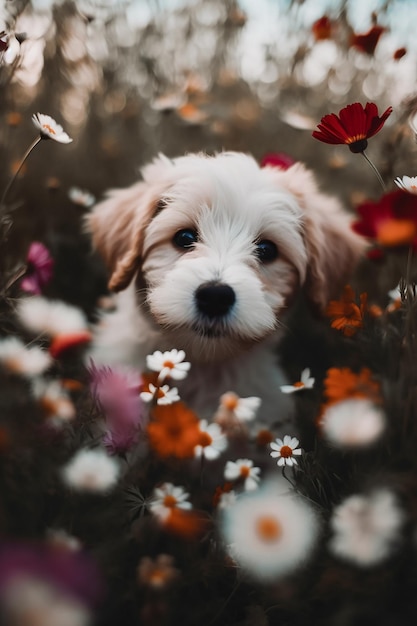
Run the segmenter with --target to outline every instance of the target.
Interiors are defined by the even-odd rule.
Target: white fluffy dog
[[[284,330],[283,317],[300,287],[306,288],[309,299],[321,310],[344,284],[363,251],[363,240],[351,231],[348,218],[336,200],[320,194],[311,174],[299,162],[285,171],[274,167],[260,168],[254,159],[242,153],[225,152],[214,156],[193,154],[171,160],[161,155],[142,170],[143,180],[124,190],[111,191],[87,218],[94,245],[104,258],[111,273],[109,288],[119,293],[116,311],[105,315],[97,328],[92,357],[96,362],[108,364],[121,363],[144,370],[147,355],[157,350],[183,349],[192,365],[188,377],[177,385],[182,399],[202,417],[211,417],[217,408],[221,394],[232,390],[241,397],[258,396],[263,400],[259,414],[262,421],[281,422],[288,417],[289,399],[279,389],[285,381],[278,363],[277,344]]]

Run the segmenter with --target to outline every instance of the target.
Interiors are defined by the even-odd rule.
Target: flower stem
[[[39,135],[32,143],[26,151],[15,173],[11,179],[6,187],[0,200],[0,210],[4,206],[7,196],[9,192],[19,173],[30,154],[36,146],[43,138]]]
[[[361,152],[362,155],[373,170],[379,181],[381,185],[384,192],[386,191],[386,186],[382,178],[380,173],[377,168],[374,164],[369,158],[364,151]]]

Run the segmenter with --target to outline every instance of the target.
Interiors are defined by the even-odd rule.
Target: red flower
[[[377,105],[368,102],[364,108],[360,103],[355,103],[348,105],[339,111],[339,116],[333,113],[322,117],[321,122],[318,126],[318,129],[312,133],[313,137],[325,143],[332,144],[346,144],[353,153],[363,152],[367,146],[367,139],[379,132],[392,111],[392,107],[388,107],[383,114],[379,117]]]
[[[294,164],[295,160],[285,153],[267,153],[262,159],[260,165],[262,168],[266,166],[276,167],[281,169],[286,170]]]
[[[332,24],[329,18],[325,14],[324,16],[315,21],[312,25],[312,32],[316,40],[316,41],[325,40],[331,38],[332,30]]]
[[[38,295],[42,293],[43,289],[51,280],[53,273],[54,262],[49,253],[48,249],[41,242],[33,242],[29,248],[26,261],[27,263],[27,267],[26,272],[21,282],[20,286],[22,290],[33,294]]]
[[[371,239],[386,247],[393,247],[412,244],[417,249],[417,196],[401,190],[397,190],[383,195],[378,202],[368,201],[358,206],[357,210],[361,219],[353,223],[352,227],[355,232]]]
[[[351,46],[369,55],[373,55],[377,45],[380,37],[386,30],[386,28],[376,25],[374,25],[368,32],[361,34],[353,34],[350,41]]]

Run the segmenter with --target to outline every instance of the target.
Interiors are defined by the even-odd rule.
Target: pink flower
[[[21,290],[34,294],[39,295],[51,280],[53,273],[54,262],[49,253],[48,249],[41,242],[32,242],[29,248],[26,261],[27,263],[27,267],[26,272],[20,284]]]
[[[97,367],[92,361],[89,370],[91,380],[90,387],[92,396],[105,414],[107,430],[104,436],[103,443],[111,454],[124,453],[137,442],[138,434],[144,420],[144,404],[139,395],[143,382],[139,372],[121,367],[109,367],[103,366]]]

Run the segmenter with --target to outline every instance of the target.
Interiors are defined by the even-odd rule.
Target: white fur
[[[126,363],[143,371],[147,354],[156,350],[183,349],[192,365],[188,378],[178,384],[180,395],[201,417],[212,417],[222,393],[233,391],[242,397],[261,396],[260,418],[272,422],[282,422],[289,417],[291,400],[279,390],[285,380],[278,364],[277,346],[285,327],[285,314],[297,290],[304,285],[316,306],[323,307],[332,291],[341,287],[364,248],[361,240],[350,231],[347,218],[336,201],[319,193],[310,173],[299,163],[286,172],[273,168],[261,169],[252,157],[237,153],[223,153],[213,157],[190,155],[172,161],[162,156],[143,169],[143,181],[126,190],[115,192],[95,208],[88,221],[95,245],[107,262],[111,273],[110,286],[119,292],[116,312],[105,315],[98,326],[92,358],[99,363]],[[221,319],[208,319],[198,312],[195,299],[196,289],[208,283],[228,284],[234,291],[237,299],[231,310]],[[256,242],[263,239],[272,240],[278,247],[279,257],[270,263],[261,264],[255,254]],[[179,250],[173,243],[174,234],[185,227],[198,230],[198,241],[190,251]]]

